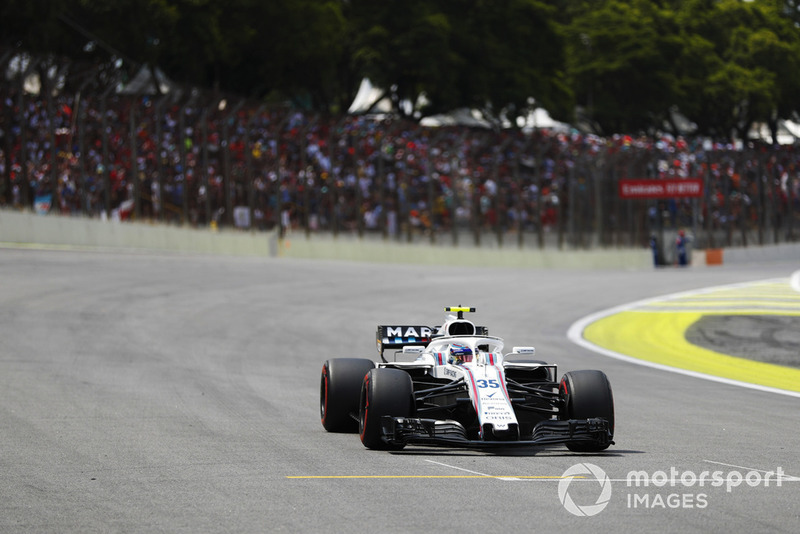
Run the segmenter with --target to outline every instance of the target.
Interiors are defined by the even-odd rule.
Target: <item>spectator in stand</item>
[[[129,207],[138,191],[142,218],[203,225],[226,221],[228,206],[253,206],[251,223],[262,229],[310,224],[320,231],[382,231],[396,237],[411,227],[421,234],[478,228],[501,232],[564,228],[565,214],[575,213],[574,201],[593,202],[596,173],[577,176],[576,169],[588,159],[600,158],[624,172],[643,160],[642,175],[652,179],[706,176],[708,192],[699,215],[712,230],[734,224],[745,228],[760,224],[766,217],[758,211],[767,202],[775,214],[774,224],[784,224],[800,211],[800,151],[793,147],[738,150],[731,145],[682,138],[618,135],[606,139],[581,133],[500,131],[447,127],[434,130],[406,120],[348,116],[324,119],[290,109],[266,109],[246,104],[230,112],[208,94],[189,103],[162,96],[125,97],[85,91],[79,96],[67,87],[49,103],[45,95],[26,95],[19,100],[15,81],[1,80],[0,85],[11,113],[0,118],[3,138],[0,144],[0,174],[4,178],[2,200],[8,205],[32,207],[36,197],[53,196],[53,212],[96,216]],[[667,223],[672,227],[693,225],[693,206],[687,199],[667,202]],[[624,214],[622,204],[604,208],[611,220]],[[588,221],[595,215],[588,211],[579,215]]]

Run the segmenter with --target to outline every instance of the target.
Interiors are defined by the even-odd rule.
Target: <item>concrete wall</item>
[[[0,242],[19,245],[65,246],[83,248],[101,248],[134,249],[216,254],[260,256],[277,255],[277,241],[275,233],[239,232],[213,232],[207,229],[197,229],[142,223],[104,221],[80,217],[43,216],[25,212],[0,210]]]
[[[348,236],[315,235],[308,240],[303,233],[293,233],[280,242],[274,232],[214,231],[144,223],[104,221],[80,217],[42,216],[27,212],[0,209],[0,243],[22,246],[42,246],[117,249],[133,249],[214,254],[378,262],[385,263],[436,264],[524,268],[607,269],[653,269],[650,249],[617,249],[567,250],[527,248],[520,249],[512,245],[503,248],[460,245],[403,244],[374,238],[360,239]],[[769,261],[800,261],[800,242],[761,247],[729,248],[721,251],[722,264]],[[694,266],[706,265],[706,251],[696,250],[692,257]]]
[[[784,261],[800,263],[800,243],[783,243],[774,245],[742,247],[735,247],[720,249],[711,249],[703,251],[695,251],[695,257],[700,262],[710,266],[717,265],[727,265],[751,263]],[[699,255],[698,252],[705,252]]]
[[[383,241],[379,238],[362,239],[347,237],[316,236],[309,240],[302,234],[289,236],[279,244],[279,255],[283,257],[304,258],[318,258],[386,263],[433,264],[452,264],[472,266],[527,268],[598,269],[616,268],[629,269],[653,269],[652,257],[649,249],[595,249],[588,251],[526,248],[522,249],[512,245],[501,248],[472,246],[432,245],[428,243],[410,244]]]

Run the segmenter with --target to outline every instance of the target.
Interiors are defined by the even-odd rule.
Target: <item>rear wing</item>
[[[377,348],[382,357],[385,350],[390,349],[400,349],[405,346],[425,346],[430,343],[432,336],[437,332],[438,328],[421,325],[379,325],[376,332],[377,343]]]
[[[383,359],[384,350],[391,349],[401,349],[405,346],[427,346],[433,338],[439,336],[440,327],[432,327],[421,325],[381,325],[377,327],[376,338],[378,351]],[[483,326],[475,326],[475,335],[488,335],[488,328]]]

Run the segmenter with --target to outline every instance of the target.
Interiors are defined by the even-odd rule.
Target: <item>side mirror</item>
[[[516,354],[535,355],[535,348],[533,347],[513,347],[512,352],[512,354]]]
[[[424,351],[424,347],[418,346],[404,346],[402,349],[402,353],[405,354],[422,354]]]

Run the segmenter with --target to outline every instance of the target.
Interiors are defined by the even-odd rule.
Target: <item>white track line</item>
[[[466,469],[436,461],[427,459],[424,461],[445,467],[462,471],[475,475],[482,476],[489,478],[497,478],[497,477],[483,473]]]
[[[764,473],[775,473],[775,471],[769,470],[758,469],[750,467],[742,466],[709,460],[702,460],[705,462],[723,466],[728,467],[750,471],[754,471]],[[783,473],[780,477],[781,481],[789,481],[796,482],[800,481],[800,477],[797,477]]]
[[[713,287],[697,290],[674,293],[659,297],[650,298],[615,307],[583,317],[571,325],[567,333],[568,339],[579,346],[605,356],[642,366],[724,384],[800,398],[800,393],[730,379],[669,366],[635,358],[599,346],[590,342],[583,337],[583,333],[588,325],[608,316],[627,311],[652,303],[693,295],[708,293],[724,289],[733,289],[751,285],[755,282],[748,282]],[[791,278],[792,287],[800,288],[800,271],[796,271]],[[775,282],[775,278],[758,282]]]
[[[509,476],[497,476],[463,468],[437,461],[426,459],[425,462],[483,477],[504,481],[525,482],[559,482],[564,479],[561,477],[539,477],[533,478]],[[774,471],[770,471],[724,463],[710,460],[702,460],[705,462],[733,468],[764,473],[775,473]],[[785,474],[780,475],[780,482],[799,482],[800,478]],[[572,479],[577,482],[591,482],[598,483],[597,479],[591,477],[587,478],[579,477],[567,477]],[[619,478],[613,479],[609,478],[609,482],[620,483],[630,483],[630,478]],[[671,479],[673,485],[681,480],[678,479]]]
[[[552,481],[552,480],[559,481],[563,479],[559,477],[538,478],[532,479],[509,476],[503,476],[491,475],[467,469],[432,460],[426,459],[426,462],[449,468],[469,473],[473,475],[504,481],[514,481],[521,482],[531,480],[543,480]]]
[[[791,275],[790,283],[791,287],[797,292],[800,292],[800,270],[799,270],[795,272],[794,272],[792,276]]]

